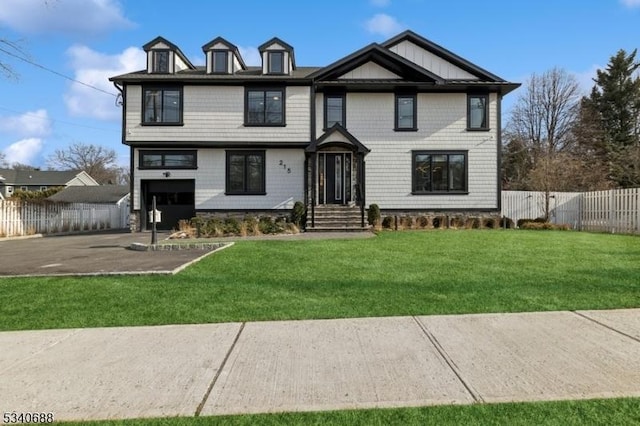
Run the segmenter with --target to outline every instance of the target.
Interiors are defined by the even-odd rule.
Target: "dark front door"
[[[151,229],[151,225],[147,219],[147,214],[151,209],[153,196],[156,196],[156,207],[161,213],[161,221],[157,225],[157,229],[165,229],[163,230],[177,229],[179,220],[188,220],[195,216],[195,180],[143,180],[142,185],[143,205],[145,209],[143,219],[146,229]]]
[[[351,201],[351,153],[319,153],[319,198],[320,204],[345,204]]]

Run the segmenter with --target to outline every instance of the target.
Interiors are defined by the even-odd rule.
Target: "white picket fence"
[[[8,237],[38,234],[52,234],[100,230],[128,228],[128,206],[125,202],[121,205],[73,203],[35,202],[0,200],[0,237]]]
[[[550,222],[558,224],[568,224],[572,229],[590,231],[618,233],[640,234],[640,188],[631,188],[602,191],[581,192],[551,192],[549,204],[550,212]],[[544,217],[545,192],[521,191],[502,191],[502,215],[511,218],[515,223],[518,219]]]

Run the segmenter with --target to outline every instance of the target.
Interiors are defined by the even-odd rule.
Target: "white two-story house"
[[[500,209],[501,97],[518,87],[408,30],[381,44],[373,43],[325,67],[305,67],[296,65],[293,47],[276,37],[259,46],[263,65],[255,67],[246,66],[236,46],[219,37],[202,46],[207,66],[195,67],[177,46],[159,36],[144,46],[147,56],[147,69],[110,78],[124,96],[122,142],[131,148],[132,230],[147,228],[146,214],[155,195],[165,228],[197,215],[286,214],[297,200],[305,203],[308,210],[307,229],[322,229],[321,212],[330,207],[333,215],[358,213],[360,227],[364,225],[366,208],[375,202],[384,214],[438,213],[449,214],[496,214]]]

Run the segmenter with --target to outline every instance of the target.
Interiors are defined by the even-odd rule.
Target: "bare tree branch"
[[[64,170],[75,170],[84,171],[101,184],[115,184],[121,181],[120,175],[122,174],[116,163],[117,157],[115,150],[92,144],[85,144],[77,142],[73,144],[65,149],[57,149],[51,154],[47,160],[47,164],[51,169]]]

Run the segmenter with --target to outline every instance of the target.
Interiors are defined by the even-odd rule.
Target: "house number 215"
[[[283,167],[287,172],[289,175],[291,172],[291,168],[288,168],[286,164],[284,164],[283,160],[280,160],[279,163],[279,165]]]

